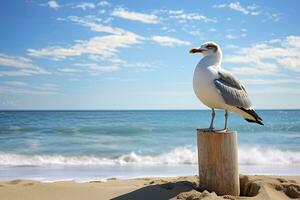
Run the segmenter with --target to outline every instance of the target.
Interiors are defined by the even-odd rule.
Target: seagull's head
[[[193,54],[197,53],[201,53],[203,56],[214,55],[221,56],[222,54],[220,46],[217,43],[213,42],[207,42],[203,43],[200,47],[201,48],[192,48],[189,52]]]

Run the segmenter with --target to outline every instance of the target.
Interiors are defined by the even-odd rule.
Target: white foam
[[[197,153],[195,147],[178,147],[167,153],[153,156],[147,155],[143,155],[133,152],[114,158],[90,156],[73,156],[51,155],[25,155],[0,152],[0,165],[13,166],[44,166],[49,165],[72,166],[94,166],[117,165],[121,166],[134,164],[137,165],[189,165],[197,163]],[[244,165],[300,165],[300,152],[286,151],[271,148],[253,147],[241,147],[239,150],[239,164]]]
[[[272,148],[254,147],[243,147],[239,149],[239,163],[245,165],[300,165],[300,152],[289,151],[285,151],[277,149]]]

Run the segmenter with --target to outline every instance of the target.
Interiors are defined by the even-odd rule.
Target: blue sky
[[[201,109],[206,108],[195,97],[192,87],[192,78],[194,69],[201,56],[188,54],[189,49],[207,41],[216,41],[222,48],[224,56],[222,67],[236,75],[246,87],[255,108],[300,108],[300,36],[299,15],[300,2],[295,0],[277,1],[165,1],[158,0],[147,1],[42,1],[26,0],[22,1],[0,1],[0,109]]]

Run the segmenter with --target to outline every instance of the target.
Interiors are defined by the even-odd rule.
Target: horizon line
[[[208,108],[203,108],[201,109],[0,109],[0,112],[19,111],[202,111],[211,110]],[[260,108],[258,109],[254,109],[257,110],[300,110],[300,108]],[[221,109],[216,109],[219,110],[223,110]]]

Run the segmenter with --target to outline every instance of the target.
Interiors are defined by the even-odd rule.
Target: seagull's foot
[[[214,131],[214,127],[211,126],[205,130],[208,132],[210,132]]]
[[[209,128],[202,129],[198,129],[196,130],[200,130],[204,132],[213,132],[222,133],[226,133],[228,130],[228,128],[220,129],[214,129],[213,127],[209,127]]]
[[[225,129],[215,130],[213,131],[218,132],[222,133],[227,132],[228,128],[223,128]]]
[[[208,132],[212,132],[216,130],[213,128],[203,128],[201,129],[196,129],[199,131]]]

